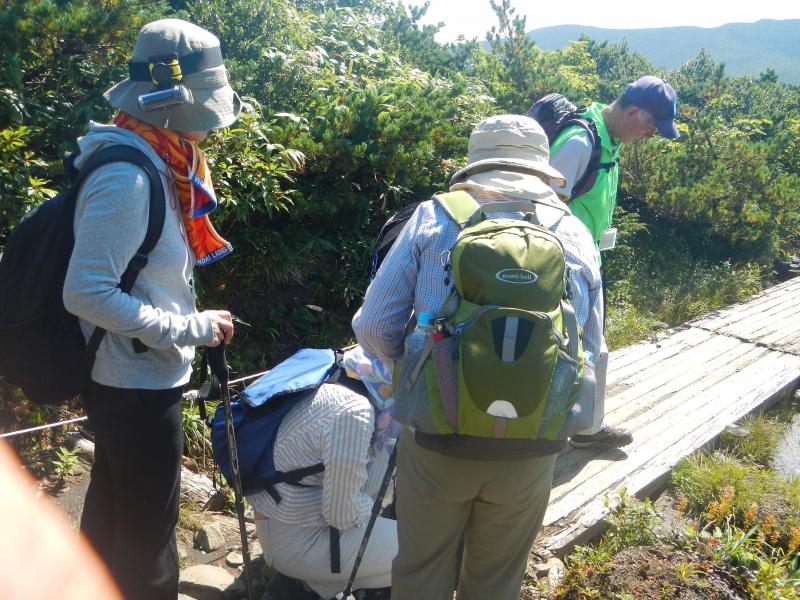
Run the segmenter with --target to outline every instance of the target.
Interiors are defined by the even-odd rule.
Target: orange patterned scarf
[[[196,264],[201,266],[209,264],[229,254],[232,250],[232,246],[215,232],[207,214],[216,208],[217,202],[204,153],[195,143],[183,139],[175,132],[145,123],[123,112],[119,112],[113,120],[114,125],[134,132],[144,139],[165,162],[171,171],[182,206],[182,217],[189,244],[194,253]]]

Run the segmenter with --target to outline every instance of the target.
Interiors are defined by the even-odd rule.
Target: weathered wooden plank
[[[571,515],[573,511],[584,511],[583,505],[600,501],[601,506],[603,496],[622,487],[627,487],[632,494],[647,486],[649,481],[661,476],[667,470],[671,469],[682,457],[712,440],[722,431],[727,423],[737,419],[762,405],[796,383],[796,379],[779,388],[769,383],[758,383],[747,388],[748,394],[735,403],[728,403],[711,419],[705,418],[695,425],[687,425],[687,429],[671,436],[668,453],[663,451],[664,442],[655,438],[637,451],[638,456],[632,456],[630,462],[612,464],[608,470],[617,470],[615,474],[609,473],[604,481],[585,479],[583,488],[559,502],[552,503],[545,518],[546,526]],[[785,368],[780,357],[771,367],[771,372],[777,372]],[[733,392],[742,382],[733,382],[726,387]],[[707,408],[702,416],[707,417],[712,409]]]
[[[682,355],[670,361],[658,364],[627,379],[624,389],[612,395],[607,404],[607,414],[625,406],[629,401],[644,398],[651,404],[658,404],[669,395],[677,393],[686,388],[692,388],[696,385],[708,386],[747,364],[742,364],[741,357],[747,355],[755,346],[727,336],[717,336],[700,346],[686,350]]]
[[[758,343],[776,350],[796,355],[800,353],[800,331],[796,330],[776,331],[761,335],[755,341]]]
[[[651,489],[655,482],[665,480],[671,470],[683,457],[717,437],[726,425],[763,406],[800,382],[800,315],[800,282],[799,278],[767,290],[749,302],[722,310],[693,321],[666,339],[641,343],[611,354],[606,412],[609,422],[629,426],[634,432],[634,443],[623,450],[611,450],[593,455],[589,451],[569,450],[559,456],[543,534],[534,549],[540,553],[563,552],[576,543],[584,541],[604,527],[602,520],[607,511],[602,499],[625,486],[632,494]]]
[[[725,336],[714,335],[699,345],[687,349],[669,360],[661,361],[630,376],[611,387],[606,404],[606,414],[610,415],[630,403],[645,401],[649,404],[657,404],[665,396],[677,393],[683,388],[691,386],[708,377],[711,371],[728,370],[727,363],[735,359],[738,353],[746,352],[746,348],[741,347],[741,341]],[[629,415],[613,416],[613,421],[622,424]]]
[[[791,329],[795,331],[800,330],[800,315],[797,304],[797,297],[777,307],[752,316],[746,319],[715,329],[717,333],[731,334],[746,339],[752,339],[762,333],[776,328]]]
[[[668,335],[657,339],[647,339],[627,347],[611,352],[613,368],[617,370],[622,370],[634,364],[644,356],[660,351],[667,355],[672,355],[671,350],[687,347],[696,343],[695,338],[704,339],[710,337],[707,330],[695,329],[687,327],[682,327],[675,330]]]
[[[795,322],[795,319],[786,319],[779,323],[775,322],[763,323],[749,327],[746,329],[738,329],[730,328],[730,331],[724,329],[721,333],[733,336],[756,343],[761,343],[767,345],[784,341],[789,341],[800,334],[800,323]]]
[[[612,355],[610,363],[608,394],[613,398],[618,395],[623,396],[618,399],[622,404],[625,400],[624,395],[625,391],[631,389],[635,382],[630,374],[643,373],[642,377],[652,379],[654,365],[664,368],[678,370],[684,367],[675,363],[676,358],[681,358],[689,364],[697,358],[693,352],[688,352],[683,346],[670,346],[675,348],[681,347],[681,357],[669,352],[654,351],[650,357],[642,357],[640,361],[629,364],[619,369],[615,368]],[[797,353],[797,347],[800,343],[800,314],[794,313],[791,320],[785,319],[779,323],[771,321],[768,327],[760,327],[752,332],[741,332],[731,337],[746,339],[792,353]],[[713,347],[708,338],[697,345],[707,349]],[[791,311],[797,311],[792,305]],[[650,345],[646,349],[650,349],[654,346]],[[711,357],[704,357],[704,361]],[[637,390],[638,394],[643,391]]]
[[[703,324],[696,324],[697,327],[718,333],[749,339],[757,331],[762,328],[770,326],[773,322],[786,320],[787,311],[791,310],[796,299],[775,307],[770,311],[754,313],[745,318],[732,322],[710,326]]]
[[[663,405],[658,405],[650,412],[643,413],[640,418],[632,423],[635,434],[635,443],[624,450],[629,453],[638,452],[642,445],[650,443],[651,438],[663,440],[664,436],[679,435],[681,430],[688,422],[698,420],[705,410],[714,410],[715,402],[724,408],[736,402],[736,395],[729,397],[722,394],[721,390],[729,389],[732,381],[748,383],[752,380],[759,381],[748,372],[740,373],[735,377],[726,377],[719,384],[698,392],[690,403],[685,401],[686,396],[671,399],[669,411],[665,411]],[[609,466],[602,464],[603,460],[613,463],[620,451],[611,451],[607,455],[600,455],[593,457],[585,451],[574,451],[559,458],[556,479],[557,484],[563,479],[571,479],[571,483],[558,489],[554,494],[554,498],[567,493],[587,479],[593,479],[595,483],[600,483]],[[592,462],[597,464],[583,465],[580,479],[573,479],[571,474],[564,473],[564,466],[577,461],[578,465],[590,458],[600,459]],[[778,380],[793,381],[798,378],[800,372],[788,370],[779,374],[774,380],[765,385],[776,385]],[[767,373],[772,354],[764,354],[762,359],[753,364],[763,373]],[[790,361],[781,368],[792,366],[796,369],[800,362]],[[746,384],[741,390],[749,390]],[[765,350],[754,348],[756,352]],[[784,357],[776,352],[775,356]]]
[[[721,327],[742,320],[754,314],[758,314],[769,307],[782,304],[792,297],[791,291],[785,291],[772,295],[766,295],[758,296],[745,303],[738,304],[709,313],[701,317],[689,321],[688,325],[693,326],[701,326],[709,328]]]
[[[724,383],[771,353],[768,349],[752,345],[737,344],[735,348],[738,356],[727,360],[725,370],[714,364],[709,372],[697,371],[676,376],[671,385],[661,385],[653,392],[641,394],[634,403],[626,406],[626,412],[607,410],[607,422],[628,427],[634,432],[634,443],[624,451],[632,454],[646,441],[647,429],[654,423],[666,429],[681,425],[681,415],[694,410],[696,405],[707,401],[707,395],[714,395],[714,387]],[[594,456],[586,451],[574,450],[560,455],[553,481],[559,489],[553,491],[553,499],[568,494],[585,479],[601,477],[606,467],[604,460],[612,462],[626,456],[622,451],[611,451],[606,458],[603,454]],[[725,341],[730,342],[734,340],[720,336]],[[586,460],[596,458],[587,466]],[[616,402],[616,397],[610,400]]]
[[[672,409],[674,405],[695,402],[697,395],[724,381],[744,369],[767,353],[768,349],[752,345],[735,345],[727,352],[707,361],[700,362],[693,368],[676,368],[672,373],[668,369],[662,370],[662,376],[642,379],[639,384],[628,389],[624,394],[630,398],[621,398],[622,394],[609,398],[606,408],[609,423],[627,426],[640,426],[647,422],[660,419]]]
[[[792,339],[783,340],[779,343],[775,344],[776,349],[784,352],[800,356],[800,338],[796,337],[790,338]]]
[[[639,443],[634,445],[627,460],[619,462],[601,461],[600,470],[581,471],[579,486],[574,486],[570,494],[560,496],[555,488],[545,520],[545,534],[537,544],[537,548],[557,549],[566,546],[585,535],[605,513],[602,499],[607,494],[625,486],[633,493],[646,488],[656,479],[661,478],[685,455],[707,443],[719,434],[726,425],[775,397],[800,379],[800,358],[769,351],[748,370],[740,370],[736,375],[700,394],[699,408],[684,405],[678,408],[674,421],[683,423],[685,427],[676,427],[658,420],[652,421],[639,430]],[[754,372],[760,373],[759,377],[752,376]]]
[[[677,332],[669,337],[655,342],[641,342],[633,346],[635,352],[628,353],[623,360],[619,359],[617,352],[612,352],[609,357],[609,371],[607,377],[607,383],[609,387],[614,385],[632,374],[639,372],[655,364],[666,361],[690,348],[701,344],[711,338],[714,333],[704,329],[688,328]]]
[[[652,420],[662,419],[672,408],[675,403],[690,402],[697,393],[726,379],[737,371],[745,368],[767,351],[751,345],[741,344],[738,340],[724,336],[716,336],[712,343],[704,344],[704,352],[698,355],[696,348],[684,353],[680,364],[676,364],[676,357],[661,363],[658,371],[652,368],[640,372],[638,381],[628,381],[626,387],[617,386],[607,401],[608,422],[628,426],[635,430]],[[556,475],[557,482],[559,478],[569,479],[574,476],[573,472],[580,459],[571,460],[565,455],[559,462],[561,471]]]
[[[800,292],[800,278],[799,278],[771,288],[759,294],[749,301],[718,310],[688,322],[687,325],[701,327],[714,330],[734,323],[788,302],[795,300]]]
[[[676,461],[681,457],[679,442],[694,428],[701,428],[711,421],[721,430],[730,418],[737,418],[759,404],[763,400],[758,388],[763,388],[769,394],[796,382],[797,377],[786,378],[780,387],[773,381],[761,384],[747,373],[746,376],[732,379],[724,385],[716,388],[715,392],[722,401],[717,403],[710,401],[702,403],[700,409],[685,409],[680,416],[685,420],[685,428],[666,428],[657,421],[639,430],[639,444],[629,451],[630,455],[627,461],[605,464],[597,473],[581,472],[580,488],[574,489],[572,494],[565,495],[561,510],[580,505],[582,490],[586,499],[591,499],[600,489],[613,487],[617,483],[630,476],[642,465],[646,465],[659,457],[670,457]],[[762,361],[759,365],[761,370],[777,377],[787,369],[786,357],[776,354],[769,365]],[[734,400],[736,391],[745,391],[743,396]],[[798,362],[794,361],[793,366],[797,373]]]
[[[795,293],[785,290],[782,294],[768,297],[757,298],[746,303],[737,305],[717,314],[713,313],[687,323],[690,326],[701,327],[715,331],[721,328],[732,325],[755,316],[757,317],[767,311],[778,309],[792,302],[796,297]]]
[[[619,367],[611,362],[612,356],[609,365],[609,378],[613,378],[615,382],[627,386],[638,378],[642,372],[662,368],[663,366],[688,362],[698,355],[706,353],[714,356],[716,346],[722,343],[721,336],[709,331],[693,328],[685,333],[697,335],[691,335],[682,344],[666,347],[655,344],[646,349],[652,353],[642,355],[638,361],[627,366]]]

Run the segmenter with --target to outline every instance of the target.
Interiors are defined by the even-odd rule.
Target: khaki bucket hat
[[[546,135],[538,122],[531,118],[519,115],[498,115],[483,120],[474,129],[468,142],[468,163],[451,178],[450,185],[455,184],[473,174],[493,170],[503,170],[534,174],[558,186],[565,186],[563,174],[549,165],[549,145]]]
[[[144,122],[177,131],[205,131],[229,126],[238,118],[242,104],[241,99],[229,84],[226,70],[223,63],[219,40],[216,36],[193,24],[179,19],[163,19],[145,25],[138,35],[132,58],[129,64],[129,77],[108,90],[104,95],[107,101],[114,107]],[[139,96],[157,90],[153,72],[154,64],[163,69],[164,63],[176,58],[181,78],[180,83],[190,90],[195,103],[174,106],[164,109],[145,111],[139,107]]]

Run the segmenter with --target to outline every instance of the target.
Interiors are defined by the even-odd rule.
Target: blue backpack
[[[339,372],[337,357],[332,349],[303,349],[279,364],[245,389],[231,404],[243,494],[248,495],[266,490],[277,504],[282,500],[275,486],[280,483],[302,486],[302,478],[324,471],[324,466],[320,463],[287,472],[278,471],[275,467],[273,455],[278,429],[283,419],[297,403],[315,392],[324,382],[333,382],[338,378]],[[230,454],[226,432],[224,408],[221,403],[215,413],[212,423],[212,442],[214,458],[220,470],[230,485],[233,485]]]

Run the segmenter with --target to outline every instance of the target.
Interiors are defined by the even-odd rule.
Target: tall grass
[[[620,231],[618,247],[603,254],[603,260],[607,290],[606,338],[610,349],[620,348],[645,338],[652,333],[658,323],[674,326],[736,302],[746,301],[763,288],[770,273],[769,267],[753,263],[732,261],[718,241],[698,241],[696,232],[686,232],[674,224],[655,223],[643,224],[637,214],[618,209],[614,219]]]
[[[744,529],[757,526],[760,539],[772,547],[779,547],[789,554],[796,553],[800,548],[800,478],[788,480],[757,464],[747,462],[731,451],[718,451],[713,453],[700,452],[682,461],[674,470],[672,480],[688,508],[703,516],[705,521],[716,525],[733,524]]]

